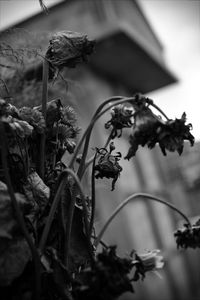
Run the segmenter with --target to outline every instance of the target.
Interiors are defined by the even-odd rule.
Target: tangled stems
[[[4,126],[2,122],[0,122],[0,132],[2,144],[1,150],[2,162],[5,178],[8,190],[16,215],[17,220],[23,234],[29,246],[31,251],[35,269],[35,287],[34,296],[36,300],[40,300],[40,268],[41,268],[39,255],[30,235],[26,227],[26,225],[22,214],[19,206],[15,197],[8,169],[7,158],[7,147],[6,149],[7,142],[7,138],[4,130]]]
[[[84,133],[75,150],[72,158],[70,162],[69,167],[72,168],[76,158],[84,141],[85,139],[85,141],[82,158],[80,164],[78,171],[78,177],[81,179],[83,175],[86,168],[85,163],[86,158],[88,150],[91,133],[95,123],[102,115],[114,106],[127,102],[133,102],[136,100],[136,96],[132,97],[128,97],[116,96],[108,99],[101,104],[97,109],[90,123]],[[158,106],[153,103],[148,104],[152,106],[156,109],[168,120],[170,119],[166,116],[166,115]],[[114,101],[116,103],[113,103],[108,107],[102,111],[103,107],[110,103],[110,102]]]
[[[127,198],[121,203],[119,205],[113,212],[108,219],[98,235],[95,241],[94,242],[94,248],[95,246],[97,249],[98,244],[99,244],[104,233],[111,222],[124,206],[125,206],[131,201],[136,199],[137,198],[144,198],[155,201],[159,202],[167,206],[178,213],[186,220],[187,224],[191,227],[191,224],[189,220],[186,215],[173,205],[170,203],[164,200],[149,194],[143,193],[135,193],[137,194],[133,194]]]

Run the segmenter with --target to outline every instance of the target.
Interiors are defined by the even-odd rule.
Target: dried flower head
[[[64,106],[61,112],[61,123],[66,125],[71,126],[76,125],[74,124],[78,121],[77,120],[76,114],[74,110],[71,106],[66,106],[65,108]]]
[[[134,265],[136,269],[133,279],[135,281],[139,280],[141,276],[141,279],[144,279],[146,272],[153,271],[157,271],[155,270],[163,268],[164,265],[163,256],[157,254],[161,253],[160,252],[160,250],[155,249],[157,250],[148,251],[147,253],[143,254],[135,254],[135,260],[133,261],[133,265]]]
[[[14,136],[17,136],[21,138],[23,138],[32,134],[33,128],[29,123],[25,121],[19,120],[10,116],[1,118],[1,121],[4,123],[6,132],[8,139],[10,136],[11,140]]]
[[[111,113],[111,119],[105,124],[105,128],[107,129],[111,127],[112,125],[113,133],[111,137],[113,139],[118,135],[119,138],[122,134],[122,129],[125,128],[130,128],[133,124],[133,108],[125,106],[126,105],[120,104],[112,108]],[[119,135],[118,133],[119,130]]]
[[[97,149],[99,148],[96,148],[97,152],[100,156],[100,157],[97,164],[94,169],[97,173],[98,172],[95,176],[95,178],[113,178],[112,185],[112,189],[110,190],[114,190],[115,186],[115,183],[120,175],[122,168],[119,164],[118,162],[121,157],[121,153],[117,151],[117,155],[112,155],[111,153],[115,148],[112,141],[112,143],[110,145],[110,150],[108,153],[107,149],[103,148]]]
[[[177,151],[179,155],[181,155],[183,150],[184,144],[184,140],[188,140],[193,147],[194,143],[194,136],[189,132],[192,128],[192,124],[185,125],[186,120],[186,116],[185,111],[180,119],[170,120],[158,127],[157,132],[157,140],[162,151],[165,156],[166,154],[166,150],[170,151],[171,152]]]
[[[164,121],[160,116],[156,116],[148,107],[144,107],[135,113],[135,118],[133,128],[133,132],[130,136],[129,141],[131,145],[125,159],[129,159],[136,154],[139,146],[148,146],[151,150],[158,143],[160,147],[163,154],[166,155],[166,150],[172,152],[177,151],[179,155],[183,152],[184,142],[187,139],[190,143],[192,147],[194,143],[194,138],[190,131],[192,128],[192,124],[185,124],[186,120],[186,116],[185,112],[180,119],[170,120]]]
[[[102,252],[98,254],[94,265],[86,269],[81,272],[79,281],[73,286],[73,294],[75,298],[81,300],[86,299],[91,300],[95,299],[100,300],[108,299],[109,300],[113,300],[120,296],[123,293],[128,291],[130,292],[134,292],[133,287],[128,276],[132,268],[132,264],[131,259],[121,258],[116,255],[116,246],[105,248]]]
[[[62,31],[53,35],[50,41],[50,44],[46,54],[46,57],[50,62],[56,69],[60,70],[64,67],[74,68],[78,63],[84,62],[88,60],[88,56],[93,52],[95,42],[88,39],[87,35],[84,35],[80,33],[68,31]]]
[[[23,108],[19,109],[19,115],[20,119],[21,119],[27,122],[34,127],[35,130],[39,133],[40,133],[44,132],[45,126],[45,122],[42,113],[36,109],[35,109],[28,107],[21,107]]]
[[[153,114],[153,113],[148,107],[144,106],[142,106],[142,108],[135,112],[134,117],[133,132],[130,136],[129,138],[129,142],[131,145],[125,159],[129,159],[135,155],[138,149],[139,145],[143,147],[143,146],[147,145],[149,148],[153,148],[155,145],[157,141],[156,140],[156,131],[160,123],[160,122],[157,116]]]
[[[175,239],[176,237],[177,248],[196,248],[200,248],[200,218],[194,225],[190,226],[189,224],[185,224],[184,227],[185,228],[179,229],[174,233]]]

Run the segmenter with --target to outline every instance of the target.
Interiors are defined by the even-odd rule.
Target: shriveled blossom
[[[160,147],[164,155],[166,155],[166,150],[170,151],[171,152],[177,151],[179,155],[181,155],[184,147],[184,140],[188,140],[193,147],[194,143],[194,136],[189,132],[192,128],[191,124],[185,125],[186,119],[186,115],[184,111],[180,119],[170,120],[160,126],[157,130],[157,139]]]
[[[94,168],[95,172],[98,172],[95,174],[95,178],[113,178],[112,185],[112,190],[114,190],[115,186],[115,184],[122,170],[122,168],[119,164],[118,162],[121,157],[121,153],[117,151],[117,155],[112,155],[111,152],[116,148],[112,145],[114,144],[112,142],[110,145],[110,150],[108,153],[107,149],[103,148],[98,149],[97,147],[96,149],[98,154],[99,152],[100,157],[97,164]]]
[[[125,258],[121,258],[116,255],[116,247],[112,246],[107,249],[103,249],[103,251],[97,255],[94,265],[92,265],[81,272],[79,278],[75,282],[72,288],[72,293],[76,300],[82,300],[86,299],[90,300],[96,299],[99,300],[113,300],[115,299],[125,292],[134,292],[133,287],[128,276],[132,268],[132,260]]]
[[[157,250],[148,251],[147,253],[141,254],[135,254],[135,260],[133,261],[133,265],[134,265],[136,269],[134,275],[133,280],[136,281],[140,279],[140,278],[143,279],[145,278],[146,272],[153,271],[163,268],[164,265],[163,256],[159,255],[160,251],[161,250],[155,249]]]
[[[147,146],[151,149],[158,143],[160,147],[163,154],[166,155],[166,150],[173,152],[177,151],[179,155],[183,152],[184,142],[187,139],[190,143],[192,147],[194,143],[194,138],[190,131],[192,128],[192,124],[185,124],[186,120],[186,115],[187,114],[183,113],[181,119],[170,120],[164,121],[161,117],[157,116],[147,107],[142,109],[135,113],[135,119],[133,127],[133,133],[130,135],[129,142],[131,145],[125,159],[129,159],[136,154],[139,146]]]
[[[184,224],[184,226],[182,229],[178,229],[174,234],[174,235],[176,239],[177,248],[200,248],[200,218],[195,224],[191,226],[188,224]]]
[[[134,117],[133,132],[130,136],[129,138],[129,142],[131,146],[129,149],[128,153],[125,158],[125,159],[129,159],[135,155],[137,151],[139,146],[145,147],[143,146],[147,145],[150,149],[154,147],[157,141],[156,140],[156,131],[161,122],[153,112],[147,107],[143,105],[142,109],[139,110],[135,112]]]
[[[93,52],[95,42],[88,39],[87,35],[75,32],[67,31],[60,31],[62,32],[55,33],[52,37],[49,43],[50,44],[46,53],[46,57],[50,62],[57,70],[61,70],[64,67],[74,68],[78,63],[84,62],[88,60],[88,56]]]
[[[118,137],[120,137],[122,133],[122,129],[124,128],[128,128],[132,127],[133,123],[133,108],[125,106],[126,105],[120,104],[112,108],[111,113],[111,119],[105,124],[105,128],[107,129],[111,127],[112,127],[113,133],[111,137],[114,139],[118,134]],[[119,135],[118,133],[119,130]]]
[[[45,126],[45,122],[42,113],[36,109],[35,109],[28,107],[21,107],[23,108],[19,109],[19,118],[27,122],[34,127],[35,130],[39,133],[40,133],[44,132]]]

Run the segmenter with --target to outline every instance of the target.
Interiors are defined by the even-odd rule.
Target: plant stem
[[[74,171],[70,169],[67,169],[63,172],[67,172],[67,174],[70,174],[74,179],[79,190],[82,202],[83,210],[83,216],[85,227],[86,234],[88,245],[89,252],[92,263],[94,259],[93,256],[93,250],[92,245],[90,241],[90,235],[88,219],[88,214],[85,197],[84,194],[80,181],[78,177],[74,172]],[[70,203],[69,212],[69,216],[68,225],[66,229],[66,236],[65,255],[65,263],[66,267],[68,267],[68,263],[70,244],[71,231],[72,229],[73,219],[75,204],[77,191],[76,190],[74,185],[74,189],[72,193],[72,200]]]
[[[43,62],[43,69],[42,88],[42,112],[46,125],[46,111],[48,96],[48,80],[49,68],[49,64],[48,62],[44,57]],[[45,167],[45,143],[46,137],[45,133],[43,133],[41,134],[40,147],[40,155],[39,160],[40,158],[39,170],[39,174],[42,179],[44,179]]]
[[[170,120],[167,116],[156,104],[152,103],[153,104],[149,104],[152,106],[160,112],[166,119],[168,122]]]
[[[164,200],[149,194],[143,193],[135,193],[137,194],[133,194],[127,198],[121,203],[118,206],[113,212],[108,219],[98,235],[95,241],[94,242],[94,247],[97,247],[104,233],[111,222],[120,211],[125,206],[131,201],[136,199],[137,198],[144,198],[155,201],[159,202],[167,206],[181,215],[186,221],[189,226],[191,226],[191,224],[189,220],[186,215],[173,205],[170,203]]]
[[[96,153],[93,159],[92,171],[91,178],[91,190],[92,188],[91,195],[91,216],[90,221],[89,232],[90,238],[91,236],[93,227],[95,211],[95,170],[94,166],[95,168],[96,158],[98,153],[96,151]]]
[[[8,189],[8,193],[9,193],[16,216],[18,223],[25,238],[29,246],[31,251],[35,269],[35,293],[34,295],[36,300],[40,300],[40,260],[39,255],[30,235],[26,227],[26,225],[24,219],[17,201],[15,196],[10,177],[8,164],[7,163],[7,138],[4,130],[4,126],[2,122],[0,122],[0,129],[2,145],[1,150],[2,160],[2,164],[4,172],[6,182]]]

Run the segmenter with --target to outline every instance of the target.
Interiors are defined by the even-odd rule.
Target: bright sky
[[[138,0],[147,18],[158,38],[164,46],[164,54],[167,65],[179,80],[178,83],[147,95],[153,98],[158,105],[163,109],[170,118],[180,117],[185,110],[188,121],[193,124],[193,134],[196,139],[200,139],[200,61],[200,0]],[[4,1],[0,0],[0,30],[23,19],[41,10],[38,0],[10,0]],[[48,7],[63,0],[44,0],[44,2]],[[127,0],[121,0],[125,2]]]

